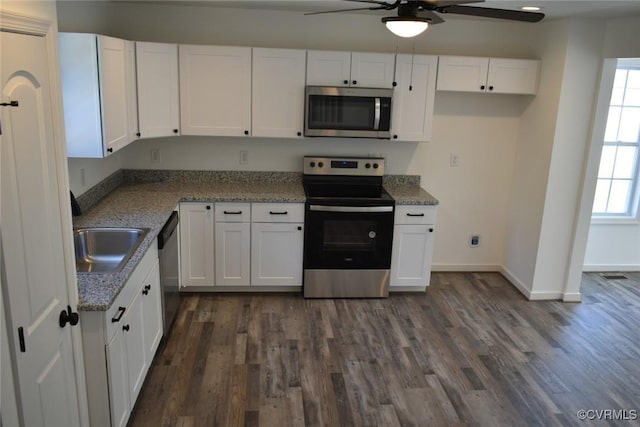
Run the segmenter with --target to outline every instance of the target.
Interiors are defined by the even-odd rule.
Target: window
[[[619,60],[617,68],[610,103],[598,176],[593,208],[593,216],[619,216],[628,217],[637,215],[639,190],[640,120],[640,60]]]

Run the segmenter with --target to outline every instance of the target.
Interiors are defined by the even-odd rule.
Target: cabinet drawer
[[[105,344],[109,343],[117,329],[122,326],[122,321],[142,283],[149,271],[155,264],[158,258],[156,241],[154,240],[149,248],[125,284],[119,295],[118,295],[109,309],[105,312],[104,323],[106,332],[105,339]]]
[[[250,222],[251,218],[251,203],[215,203],[215,222]]]
[[[436,206],[412,205],[404,205],[402,206],[396,206],[395,217],[395,224],[435,224],[436,216]]]
[[[300,222],[304,222],[304,203],[252,203],[251,216],[253,222],[285,223]]]

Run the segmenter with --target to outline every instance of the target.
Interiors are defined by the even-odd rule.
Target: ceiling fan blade
[[[383,10],[387,9],[386,7],[382,6],[378,7],[374,7],[356,8],[346,9],[332,10],[326,11],[312,12],[306,13],[303,15],[315,15],[322,14],[337,13],[353,11],[368,10]]]
[[[471,16],[483,17],[501,19],[533,23],[541,21],[546,16],[542,13],[499,9],[465,6],[452,5],[452,6],[439,7],[435,9],[437,12],[444,13],[450,13]]]
[[[423,0],[419,3],[427,3],[429,8],[431,9],[439,7],[444,7],[458,5],[462,4],[479,3],[486,1],[484,0]]]
[[[418,12],[416,16],[420,18],[425,18],[429,20],[429,24],[433,25],[445,22],[445,20],[443,19],[437,14],[431,11],[425,11],[427,10]]]
[[[377,4],[383,6],[395,6],[396,2],[399,5],[400,1],[391,2],[391,3],[379,0],[342,0],[345,1],[360,3],[366,3]]]

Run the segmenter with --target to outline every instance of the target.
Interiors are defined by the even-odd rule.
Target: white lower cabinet
[[[251,258],[250,248],[251,240],[250,203],[216,203],[215,208],[215,286],[249,286],[251,281],[250,256]]]
[[[153,359],[162,335],[162,318],[157,247],[154,241],[128,280],[108,311],[84,311],[80,312],[90,422],[91,426],[126,426]]]
[[[214,238],[214,203],[187,202],[180,204],[179,212],[180,218],[180,238],[181,270],[182,278],[181,283],[183,287],[213,286],[215,281]]]
[[[390,291],[396,290],[426,288],[429,284],[430,280],[436,208],[435,206],[396,206],[392,256],[390,286]]]
[[[300,203],[252,203],[251,260],[252,265],[251,272],[253,286],[302,286],[304,222],[304,204]]]

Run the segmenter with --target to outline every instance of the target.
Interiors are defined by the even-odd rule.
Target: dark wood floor
[[[528,302],[501,275],[490,273],[472,274],[436,273],[426,294],[400,294],[381,300],[305,300],[299,295],[244,295],[206,294],[185,296],[172,334],[157,355],[131,420],[131,426],[433,426],[459,425],[482,426],[638,425],[640,421],[583,421],[576,416],[579,410],[626,410],[627,419],[640,413],[640,273],[627,273],[631,279],[606,281],[596,274],[584,275],[583,302],[577,305],[558,302]]]

